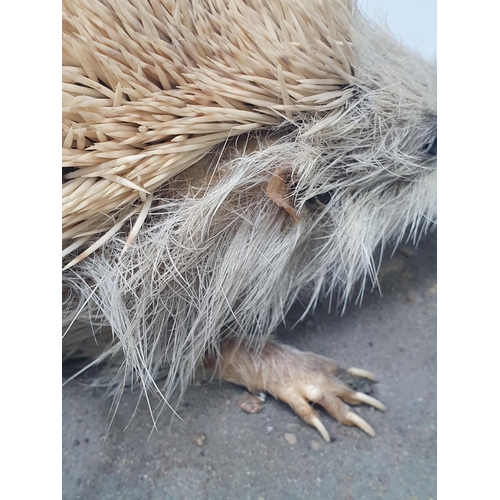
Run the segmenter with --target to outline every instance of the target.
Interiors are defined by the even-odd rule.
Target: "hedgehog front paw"
[[[334,376],[332,372],[324,369],[325,359],[322,366],[306,374],[297,372],[297,379],[286,384],[273,384],[273,388],[267,390],[274,396],[290,405],[300,418],[317,429],[326,441],[330,441],[330,437],[317,412],[311,407],[309,403],[317,404],[324,408],[331,416],[344,425],[358,427],[371,436],[375,435],[374,429],[345,403],[356,405],[364,403],[383,411],[387,410],[385,406],[375,398],[359,391],[354,391]],[[373,374],[364,370],[351,368],[344,371],[351,375],[375,381]],[[310,353],[302,353],[311,356],[315,356]],[[342,371],[337,366],[337,371]]]
[[[386,410],[385,406],[378,400],[358,390],[351,389],[347,384],[357,386],[367,381],[376,382],[375,376],[366,370],[351,368],[344,370],[327,358],[307,352],[300,351],[292,347],[268,341],[259,353],[230,342],[224,343],[216,372],[220,378],[246,387],[253,392],[266,391],[291,406],[300,418],[317,429],[325,440],[329,441],[330,437],[317,412],[311,407],[310,403],[318,404],[339,422],[348,426],[357,426],[368,434],[374,437],[375,433],[369,424],[352,410],[348,405],[368,404],[382,411]]]

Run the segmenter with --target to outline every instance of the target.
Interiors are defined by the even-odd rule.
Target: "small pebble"
[[[191,437],[191,441],[195,444],[200,447],[203,446],[204,442],[205,442],[206,436],[202,434],[198,435],[192,435]]]

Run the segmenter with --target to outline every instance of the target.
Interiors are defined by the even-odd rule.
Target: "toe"
[[[349,426],[356,426],[371,436],[375,435],[373,428],[363,419],[353,412],[349,406],[342,401],[345,397],[337,395],[332,392],[328,392],[317,399],[317,403],[323,407],[329,414],[342,424]],[[357,400],[358,404],[363,401]],[[355,395],[359,393],[351,393]]]
[[[317,413],[310,405],[306,399],[297,391],[289,388],[285,393],[282,393],[275,395],[281,400],[289,405],[301,419],[318,430],[321,435],[326,441],[330,441],[330,435],[321,421]]]

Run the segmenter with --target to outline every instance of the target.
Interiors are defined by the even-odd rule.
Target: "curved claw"
[[[343,423],[348,424],[354,425],[358,427],[365,432],[371,436],[375,436],[375,433],[372,427],[363,419],[358,415],[352,412],[348,412]]]
[[[353,367],[352,367],[345,370],[349,373],[354,376],[365,378],[374,382],[378,382],[376,376],[372,373],[366,370],[361,369]]]
[[[315,416],[315,417],[312,418],[310,423],[318,430],[323,438],[328,442],[330,441],[330,436],[328,432],[323,424],[319,418]]]
[[[386,406],[378,400],[375,398],[366,394],[359,392],[355,393],[355,398],[360,402],[365,403],[385,412],[386,410]]]

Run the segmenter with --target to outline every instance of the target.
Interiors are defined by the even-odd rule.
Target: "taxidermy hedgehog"
[[[331,295],[342,308],[353,295],[360,299],[367,281],[376,284],[378,271],[373,252],[408,237],[415,240],[435,224],[437,135],[436,67],[404,47],[382,28],[374,25],[347,0],[63,0],[63,176],[63,358],[87,359],[84,370],[99,364],[98,380],[113,388],[117,405],[125,385],[138,385],[142,396],[155,395],[169,407],[175,390],[182,394],[200,366],[215,376],[247,387],[250,391],[266,391],[290,405],[297,414],[329,440],[328,432],[309,403],[318,403],[342,424],[355,425],[372,435],[374,430],[347,405],[366,403],[384,411],[384,405],[371,396],[352,390],[334,376],[344,372],[328,359],[278,343],[270,337],[296,299],[306,300],[308,313],[322,295]],[[348,369],[353,376],[374,378],[368,371]]]

